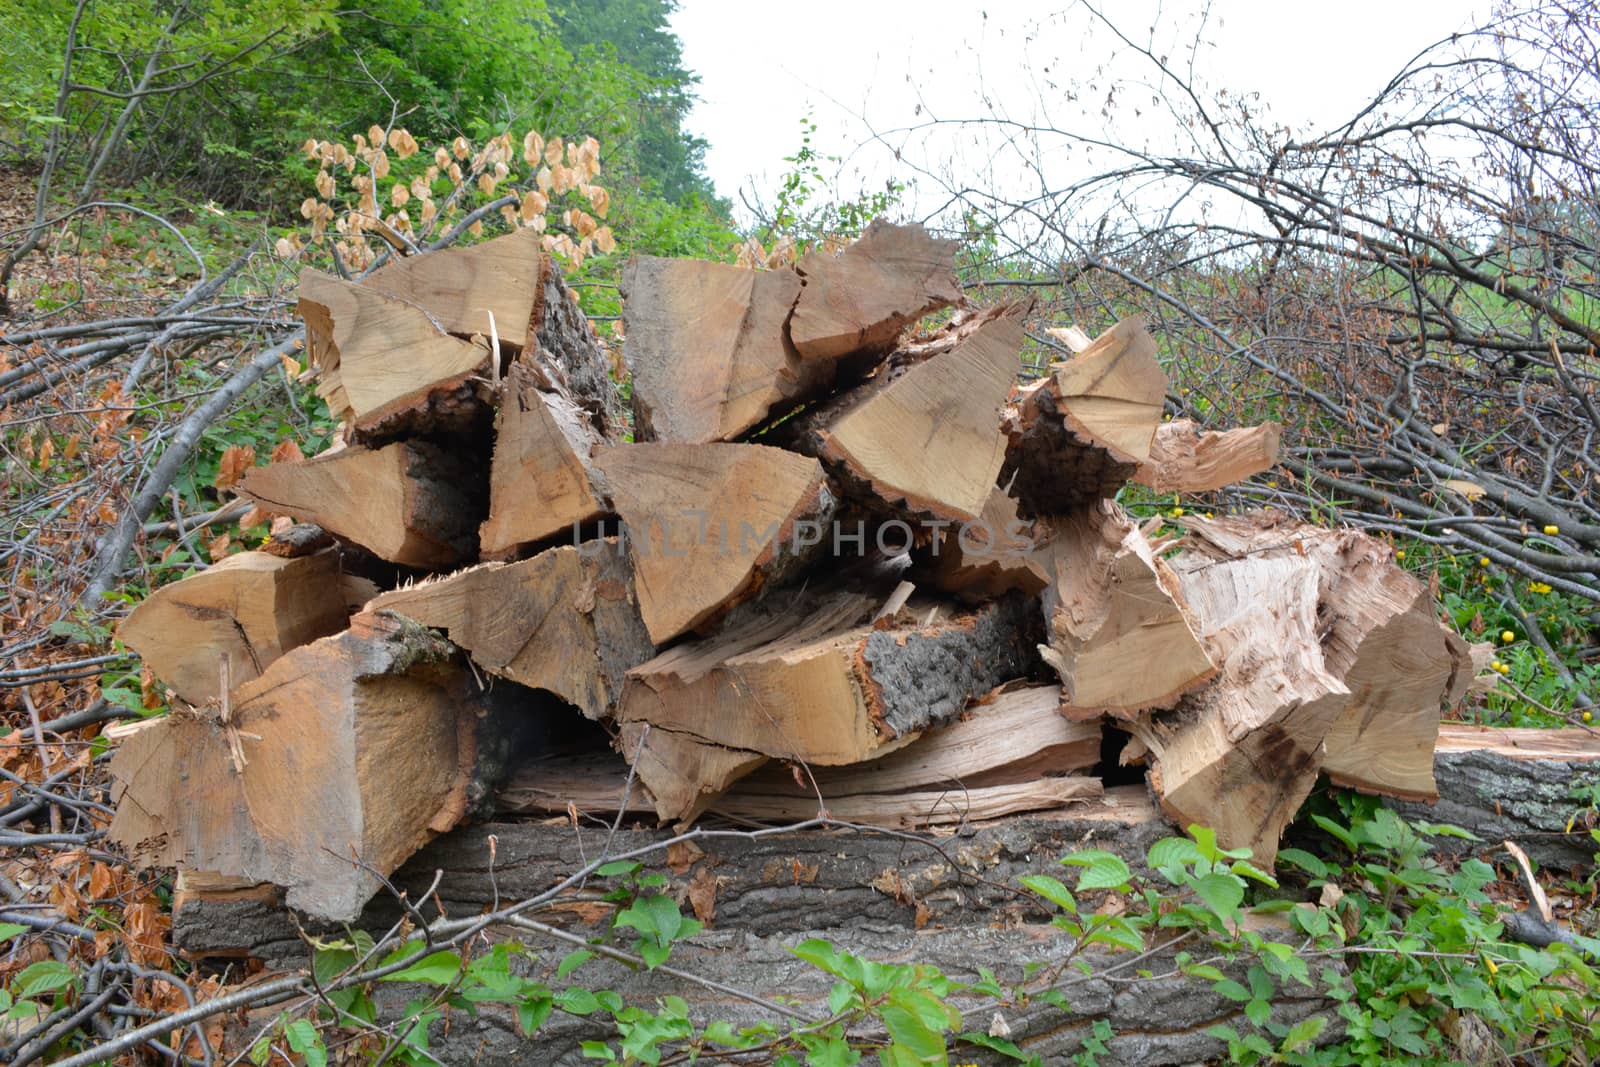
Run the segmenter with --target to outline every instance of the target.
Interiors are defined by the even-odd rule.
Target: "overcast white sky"
[[[838,178],[844,195],[882,184],[896,166],[891,150],[869,136],[934,118],[965,118],[997,113],[1030,122],[1047,113],[1058,125],[1082,125],[1064,94],[1067,81],[1092,79],[1103,62],[1121,52],[1096,84],[1102,94],[1110,81],[1125,81],[1124,103],[1150,101],[1125,80],[1146,74],[1104,28],[1088,32],[1092,21],[1080,3],[1003,0],[816,0],[779,6],[762,0],[684,0],[671,23],[683,42],[685,65],[700,75],[700,97],[688,126],[709,142],[708,170],[720,193],[738,202],[741,188],[769,195],[799,142],[801,118],[810,110],[819,126],[818,148],[846,159]],[[1348,116],[1421,48],[1486,15],[1490,0],[1342,0],[1337,4],[1305,0],[1214,0],[1204,26],[1198,18],[1202,0],[1105,0],[1104,7],[1124,31],[1142,43],[1153,31],[1156,50],[1182,60],[1197,36],[1207,44],[1196,54],[1196,74],[1213,89],[1260,93],[1280,123],[1324,125]],[[986,155],[992,147],[950,134],[948,140],[921,141],[914,148],[925,158],[957,158],[965,151]],[[1121,107],[1114,135],[1125,141],[1164,135],[1147,114],[1135,119]]]

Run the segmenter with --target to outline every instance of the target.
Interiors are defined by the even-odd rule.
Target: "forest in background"
[[[1,849],[38,876],[69,921],[117,931],[100,952],[144,968],[160,963],[167,888],[94,854],[108,723],[164,711],[163,687],[115,642],[115,620],[150,589],[266,539],[228,492],[248,467],[326,446],[337,428],[303,375],[292,297],[301,266],[356,272],[384,257],[487,238],[515,226],[540,226],[622,375],[617,274],[635,252],[773,265],[856,236],[872,217],[901,212],[895,190],[841,204],[803,126],[757,221],[740,227],[703,172],[704,144],[684,131],[696,83],[667,24],[672,0],[500,4],[490,0],[394,0],[380,9],[344,0],[16,0],[0,48],[0,298],[1,568],[12,592],[0,616],[0,684],[13,744],[0,751]],[[1146,52],[1159,104],[1195,136],[1185,151],[1162,154],[1122,147],[1105,170],[1018,197],[907,153],[907,168],[949,196],[930,226],[963,240],[963,284],[980,304],[1025,293],[1039,300],[1027,357],[1034,372],[1062,355],[1042,327],[1080,321],[1092,333],[1127,312],[1148,316],[1174,385],[1167,413],[1217,426],[1275,418],[1287,427],[1283,465],[1234,489],[1187,499],[1130,492],[1122,502],[1140,518],[1262,506],[1382,533],[1464,635],[1494,642],[1501,687],[1468,710],[1485,724],[1588,727],[1600,678],[1600,400],[1600,181],[1600,18],[1592,2],[1503,4],[1488,25],[1420,54],[1346,124],[1311,139],[1289,136],[1237,99],[1203,96],[1166,57]],[[1366,917],[1441,952],[1425,1001],[1397,995],[1336,1062],[1373,1062],[1440,1049],[1473,955],[1500,935],[1439,905],[1460,872],[1427,866],[1413,838],[1395,839],[1369,804],[1325,797],[1330,816],[1359,828],[1324,878],[1371,879],[1374,865],[1401,872]],[[52,1032],[84,999],[78,956],[5,925],[6,1012],[32,1004],[0,1046],[45,1062],[85,1036]],[[1552,1061],[1595,1044],[1593,992],[1564,1020],[1533,1008],[1560,983],[1512,950],[1526,982],[1481,1008],[1506,1053]],[[1092,135],[1000,123],[998,165],[1026,171],[1048,150]],[[1585,834],[1600,816],[1600,783],[1575,783],[1569,832]],[[194,989],[129,977],[145,1008],[174,1011]],[[1592,869],[1561,884],[1592,929]],[[1172,210],[1195,190],[1233,209],[1200,218]],[[1103,20],[1124,48],[1139,53],[1143,39]]]

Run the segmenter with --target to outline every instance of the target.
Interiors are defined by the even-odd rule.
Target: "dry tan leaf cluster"
[[[508,226],[530,228],[541,234],[543,247],[575,269],[590,255],[611,253],[618,247],[612,229],[603,222],[610,210],[610,191],[595,182],[600,172],[600,144],[592,135],[575,142],[527,130],[518,148],[509,130],[477,146],[461,135],[426,152],[407,129],[373,127],[348,143],[310,139],[301,148],[307,159],[318,164],[314,195],[306,197],[299,210],[309,222],[309,242],[294,234],[277,239],[275,250],[281,258],[292,259],[333,231],[333,247],[348,266],[358,270],[370,265],[384,245],[397,243],[384,230],[409,240],[497,198],[513,196],[498,209]],[[483,234],[481,219],[467,226],[473,237]],[[385,238],[375,246],[371,235]]]

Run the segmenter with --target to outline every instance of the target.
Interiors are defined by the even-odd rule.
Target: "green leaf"
[[[530,997],[522,1001],[517,1010],[518,1026],[525,1035],[531,1036],[540,1028],[551,1013],[554,1006],[553,997],[546,991],[541,995]]]
[[[308,1020],[300,1019],[290,1024],[285,1029],[285,1038],[293,1052],[304,1054],[311,1048],[322,1045],[321,1038],[314,1027]]]
[[[1171,875],[1177,874],[1183,866],[1200,862],[1204,859],[1195,843],[1189,839],[1172,837],[1159,840],[1152,845],[1147,854],[1147,867]]]
[[[1317,856],[1303,850],[1294,848],[1280,849],[1277,855],[1277,860],[1282,863],[1288,863],[1318,878],[1328,878],[1332,872],[1331,868]]]
[[[897,999],[892,999],[880,1009],[879,1014],[894,1043],[914,1058],[914,1062],[924,1064],[944,1063],[947,1052],[945,1040],[939,1031],[928,1025],[920,1013]]]
[[[1077,910],[1075,898],[1063,883],[1053,877],[1046,875],[1027,875],[1019,879],[1022,885],[1071,914],[1076,914]]]
[[[605,1042],[588,1040],[580,1041],[581,1054],[584,1059],[595,1059],[613,1063],[616,1059],[614,1051]]]
[[[67,964],[52,959],[34,963],[23,969],[12,982],[11,990],[15,998],[35,997],[57,991],[70,985],[75,977],[73,969]]]
[[[1319,827],[1337,839],[1353,852],[1359,852],[1359,847],[1357,841],[1353,834],[1346,828],[1328,817],[1318,814],[1312,814],[1311,818]]]
[[[0,923],[0,945],[21,934],[28,932],[31,928],[24,925],[13,923]]]
[[[1326,1016],[1314,1016],[1302,1020],[1291,1027],[1284,1037],[1279,1050],[1284,1053],[1294,1052],[1314,1041],[1321,1035],[1327,1024]]]
[[[1226,979],[1222,981],[1214,983],[1214,991],[1219,995],[1231,1001],[1242,1003],[1247,1002],[1252,999],[1252,994],[1240,983],[1231,979]]]
[[[1101,889],[1117,889],[1127,884],[1131,876],[1130,868],[1119,856],[1104,850],[1090,849],[1073,852],[1059,861],[1063,865],[1085,868],[1078,881],[1078,891]]]
[[[594,952],[584,949],[579,949],[570,953],[561,960],[558,966],[556,974],[557,979],[564,979],[571,973],[577,969],[594,956]]]
[[[595,874],[599,877],[613,877],[618,875],[631,874],[636,872],[642,868],[642,864],[636,861],[617,860],[606,863],[596,869]]]
[[[429,954],[397,972],[383,976],[380,980],[388,982],[414,981],[438,985],[446,985],[453,981],[461,969],[461,959],[454,951],[443,950]],[[392,959],[404,959],[410,953],[403,950]]]
[[[789,949],[795,956],[836,977],[845,978],[851,977],[844,972],[840,955],[831,943],[822,939],[807,939]]]
[[[555,997],[556,1004],[568,1013],[578,1015],[589,1015],[599,1009],[600,1005],[594,994],[587,990],[576,987],[571,987]]]
[[[1226,921],[1237,916],[1239,907],[1244,898],[1244,887],[1240,878],[1221,873],[1213,873],[1195,880],[1192,884],[1197,895],[1214,914]]]
[[[1249,848],[1223,849],[1217,844],[1215,832],[1206,826],[1190,825],[1186,830],[1195,840],[1196,846],[1205,859],[1214,863],[1226,859],[1249,859],[1252,854]]]

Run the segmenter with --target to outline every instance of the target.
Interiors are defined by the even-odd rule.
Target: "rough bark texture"
[[[1442,726],[1434,763],[1439,797],[1434,803],[1391,801],[1391,806],[1408,817],[1468,827],[1488,845],[1509,839],[1517,842],[1540,864],[1558,869],[1592,870],[1596,848],[1582,813],[1587,805],[1586,792],[1600,783],[1600,737],[1588,729],[1510,729],[1449,724]],[[1473,851],[1485,845],[1438,837],[1434,846],[1446,851]]]
[[[935,310],[964,301],[960,286],[954,275],[955,241],[933,239],[918,225],[896,226],[875,219],[858,240],[834,255],[820,250],[806,254],[796,267],[805,280],[788,327],[795,348],[804,361],[833,360],[861,351],[888,351],[903,328]]]
[[[1070,1013],[1040,1003],[1001,1011],[1015,1043],[1047,1064],[1067,1063],[1082,1052],[1097,1023],[1111,1027],[1112,1036],[1094,1062],[1105,1067],[1150,1067],[1217,1062],[1227,1055],[1227,1043],[1205,1032],[1218,1024],[1253,1033],[1240,1005],[1216,994],[1211,981],[1177,976],[1172,953],[1158,952],[1140,964],[1160,977],[1145,979],[1129,974],[1124,958],[1090,951],[1080,956],[1099,977],[1073,983],[1066,991]],[[831,933],[835,944],[862,957],[885,963],[928,963],[957,981],[977,981],[977,966],[989,966],[1002,984],[1023,983],[1025,964],[1060,962],[1069,947],[1066,938],[1053,928],[1036,924],[1010,929],[927,929],[913,934],[864,922],[853,931]],[[814,1019],[828,1016],[827,995],[836,979],[798,959],[789,949],[807,936],[805,932],[769,937],[714,928],[674,948],[671,965],[736,988],[783,994],[791,1005]],[[583,1058],[580,1042],[611,1038],[601,1024],[556,1012],[533,1040],[521,1036],[510,1013],[486,1003],[476,1017],[456,1011],[430,1031],[430,1053],[445,1063],[497,1067],[517,1067],[534,1062],[555,1067],[581,1067],[594,1061]],[[684,997],[697,1024],[726,1019],[736,1026],[779,1021],[771,1011],[658,972],[633,972],[620,964],[596,960],[578,975],[589,987],[615,989],[630,1003],[652,1005],[665,996]],[[1329,1021],[1317,1044],[1335,1041],[1341,1030],[1336,1003],[1319,989],[1288,983],[1273,997],[1273,1022],[1291,1026],[1315,1014]],[[373,994],[383,1018],[398,1018],[417,988],[379,983]],[[951,1004],[968,1013],[967,1027],[981,1031],[991,1026],[995,1003],[956,997]],[[967,1045],[955,1053],[960,1062],[996,1067],[1016,1061]],[[264,1012],[237,1029],[241,1041],[272,1020]],[[1223,973],[1241,983],[1247,980],[1243,963],[1223,963]],[[536,976],[558,988],[552,965]],[[568,947],[551,942],[548,955],[559,960]]]
[[[878,755],[885,746],[958,716],[970,700],[1025,674],[1035,665],[1033,611],[1018,595],[959,614],[914,601],[894,617],[864,624],[875,606],[871,597],[845,595],[826,599],[809,613],[796,616],[780,609],[766,620],[735,618],[714,638],[673,648],[631,671],[618,718],[733,750],[824,765],[850,764]],[[664,780],[672,750],[662,749],[659,761],[639,769],[658,799],[680,787]],[[681,776],[691,776],[706,761],[697,753],[676,768]],[[696,796],[714,788],[709,782],[695,782],[690,793]],[[687,817],[689,811],[671,811],[672,817]]]
[[[484,670],[531,688],[547,690],[579,708],[588,718],[601,719],[611,712],[621,692],[626,671],[653,656],[655,650],[641,621],[627,552],[616,537],[550,549],[526,561],[510,564],[487,563],[449,576],[403,587],[380,595],[369,606],[369,610],[389,610],[444,631]]]
[[[1006,422],[1008,444],[999,484],[1008,485],[1023,517],[1068,514],[1117,492],[1150,458],[1151,445],[1160,422],[1167,381],[1155,357],[1155,344],[1139,318],[1124,319],[1070,360],[1052,365],[1052,376],[1022,389]]]
[[[222,658],[228,659],[228,676],[234,686],[252,680],[286,651],[341,630],[348,622],[337,551],[330,546],[308,555],[287,558],[263,552],[248,552],[230,556],[180,581],[159,588],[137,606],[119,626],[118,637],[140,655],[146,665],[183,700],[195,706],[221,697]]]
[[[311,459],[276,463],[250,471],[239,490],[267,511],[321,526],[343,541],[353,543],[386,560],[406,566],[439,570],[477,558],[477,532],[485,507],[484,470],[473,467],[466,458],[428,442],[397,442],[375,450],[355,446]]]

